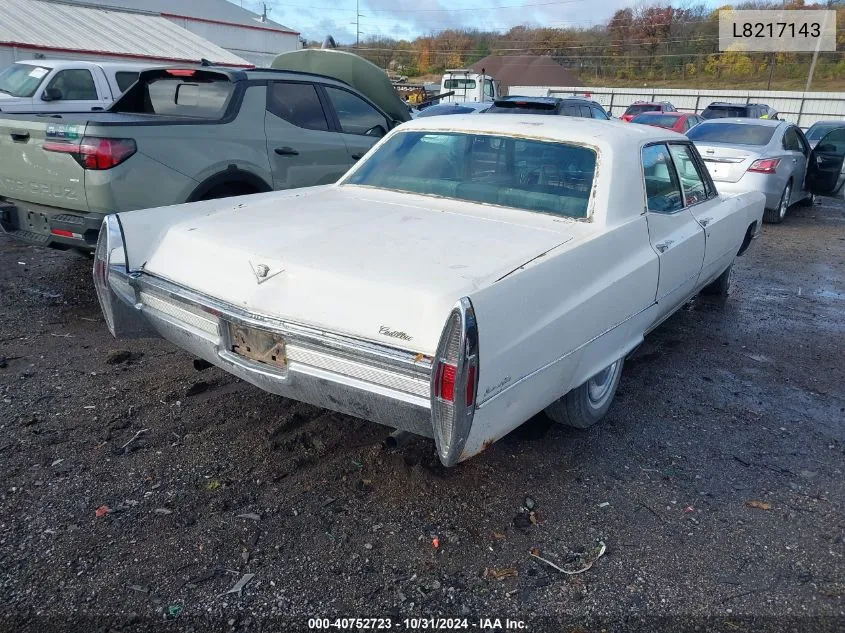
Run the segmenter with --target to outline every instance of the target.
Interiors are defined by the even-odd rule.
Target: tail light
[[[122,163],[137,152],[136,142],[132,139],[115,139],[92,137],[85,137],[78,143],[49,141],[44,143],[43,147],[45,151],[70,154],[85,170],[108,170]]]
[[[781,159],[760,159],[755,161],[754,161],[747,171],[756,173],[773,174],[775,173]]]
[[[451,466],[458,462],[470,430],[474,416],[478,381],[478,334],[474,311],[469,298],[463,298],[457,304],[450,315],[443,330],[432,369],[431,403],[433,430],[439,456],[444,465]]]

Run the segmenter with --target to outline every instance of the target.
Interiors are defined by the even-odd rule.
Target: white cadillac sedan
[[[270,392],[433,438],[441,462],[449,467],[476,454],[540,411],[567,425],[585,429],[603,417],[612,403],[625,359],[647,333],[699,291],[727,295],[734,261],[760,232],[765,197],[756,191],[729,197],[719,195],[696,149],[685,136],[657,128],[574,118],[507,115],[460,115],[418,119],[395,128],[335,185],[122,213],[105,218],[96,253],[94,279],[109,329],[118,338],[158,334],[182,349]]]

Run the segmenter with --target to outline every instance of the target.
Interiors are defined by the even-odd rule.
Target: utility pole
[[[356,51],[359,47],[360,37],[360,0],[356,0]]]

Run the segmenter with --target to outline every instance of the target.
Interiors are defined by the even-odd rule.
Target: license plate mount
[[[281,335],[265,330],[228,322],[228,331],[229,351],[249,360],[277,368],[284,369],[287,363],[286,356],[285,341]]]

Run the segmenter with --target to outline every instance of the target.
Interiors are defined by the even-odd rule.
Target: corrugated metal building
[[[158,14],[185,29],[221,47],[259,67],[269,66],[277,54],[300,48],[300,34],[295,30],[262,17],[226,0],[50,0],[102,7],[107,6],[126,9],[141,10]]]
[[[241,67],[250,66],[250,62],[156,14],[136,11],[116,10],[43,0],[1,0],[0,5],[0,69],[18,60],[36,58],[170,62],[174,61],[197,62],[204,57],[216,64]]]

